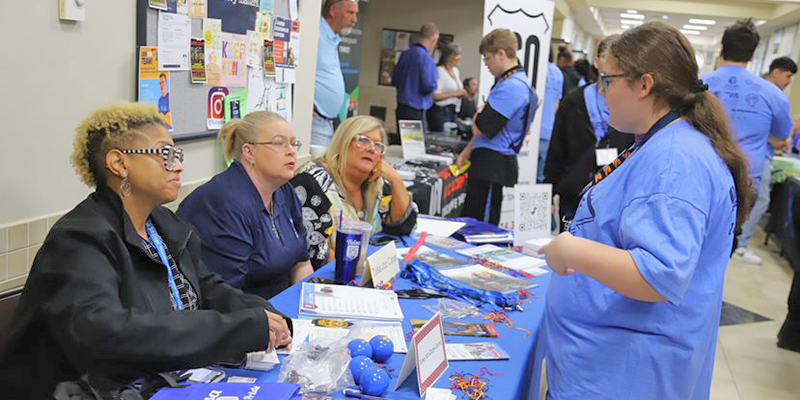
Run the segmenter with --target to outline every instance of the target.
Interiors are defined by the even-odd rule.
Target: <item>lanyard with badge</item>
[[[149,218],[146,223],[146,229],[151,241],[157,252],[161,261],[167,269],[168,279],[174,301],[178,310],[183,310],[184,306],[180,297],[180,293],[175,283],[173,273],[166,253],[165,246],[160,236],[157,232],[151,220]]]
[[[637,140],[631,147],[622,152],[622,154],[598,172],[595,175],[592,180],[581,192],[579,197],[581,197],[592,187],[604,179],[620,166],[625,161],[637,150],[643,146],[653,135],[671,123],[680,118],[680,114],[675,111],[671,111],[656,122],[644,136],[641,140]]]

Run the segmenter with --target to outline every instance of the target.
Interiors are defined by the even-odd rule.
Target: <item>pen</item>
[[[387,398],[382,397],[367,395],[353,389],[343,389],[343,393],[346,397],[357,398],[363,400],[392,400]]]

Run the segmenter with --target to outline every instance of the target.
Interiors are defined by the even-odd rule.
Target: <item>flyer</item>
[[[159,114],[169,130],[173,131],[173,124],[170,109],[170,71],[158,71],[158,47],[140,47],[139,64],[139,74],[138,101],[145,103],[157,105]]]
[[[246,69],[247,47],[247,39],[246,35],[241,35],[224,32],[221,34],[222,42],[222,85],[228,87],[245,87],[247,78]]]
[[[270,40],[264,40],[263,52],[263,68],[265,76],[270,76],[274,77],[276,74],[276,70],[274,58],[274,42]]]
[[[208,18],[203,21],[203,35],[206,45],[205,53],[206,59],[206,70],[207,80],[206,84],[210,86],[220,86],[222,81],[222,41],[221,20]]]
[[[200,38],[191,38],[191,83],[205,83],[207,80],[205,64],[205,40]]]
[[[289,67],[289,56],[288,58],[289,43],[291,36],[291,20],[281,17],[276,17],[275,24],[273,29],[274,51],[274,56],[277,80],[282,83],[285,82],[285,72]]]
[[[189,58],[191,34],[191,21],[186,15],[176,14],[160,11],[158,18],[158,37],[157,39],[159,51],[159,69],[163,71],[182,70],[190,70],[190,65]]]

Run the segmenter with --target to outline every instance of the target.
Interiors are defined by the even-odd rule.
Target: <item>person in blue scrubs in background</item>
[[[540,133],[538,165],[537,170],[537,183],[544,183],[544,171],[546,163],[547,154],[554,127],[556,113],[563,95],[564,76],[558,66],[552,62],[553,53],[551,49],[548,66],[544,101],[543,99],[542,121]]]
[[[248,293],[256,294],[268,299],[311,274],[313,269],[309,260],[307,231],[303,223],[301,204],[289,181],[294,175],[300,144],[288,122],[276,113],[260,111],[247,114],[244,119],[229,121],[220,132],[226,160],[233,161],[229,168],[192,192],[181,204],[177,214],[195,227],[202,241],[202,259],[211,271],[218,273],[230,284]]]
[[[735,142],[721,104],[698,77],[698,67],[691,43],[676,29],[660,22],[651,22],[627,31],[610,43],[601,63],[601,83],[610,113],[610,123],[616,130],[636,133],[636,143],[600,172],[587,187],[568,229],[541,250],[556,275],[552,279],[547,296],[545,323],[549,391],[547,399],[607,399],[690,400],[709,399],[722,301],[724,278],[736,227],[747,217],[753,196],[745,159]]]
[[[500,219],[503,187],[513,187],[517,182],[519,170],[517,156],[522,146],[538,106],[538,98],[517,58],[518,41],[514,33],[507,29],[495,29],[483,38],[479,47],[484,63],[496,79],[485,105],[474,118],[473,137],[458,158],[457,165],[462,165],[471,159],[471,164],[466,191],[466,197],[462,213],[462,217],[470,217],[497,225]]]
[[[759,42],[760,37],[754,24],[748,19],[727,27],[722,37],[721,66],[716,71],[703,75],[702,79],[709,85],[709,90],[717,96],[724,106],[731,121],[735,137],[748,160],[750,174],[759,197],[768,196],[769,186],[768,178],[770,165],[769,161],[774,155],[774,148],[786,147],[793,123],[787,97],[776,85],[750,72],[746,68]],[[742,233],[737,236],[738,242],[733,257],[752,264],[761,264],[762,260],[751,250],[746,248],[756,224],[744,224]]]

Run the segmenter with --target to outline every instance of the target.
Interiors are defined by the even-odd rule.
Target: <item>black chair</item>
[[[0,351],[5,348],[8,337],[12,327],[14,314],[23,289],[23,287],[20,287],[0,293]]]

